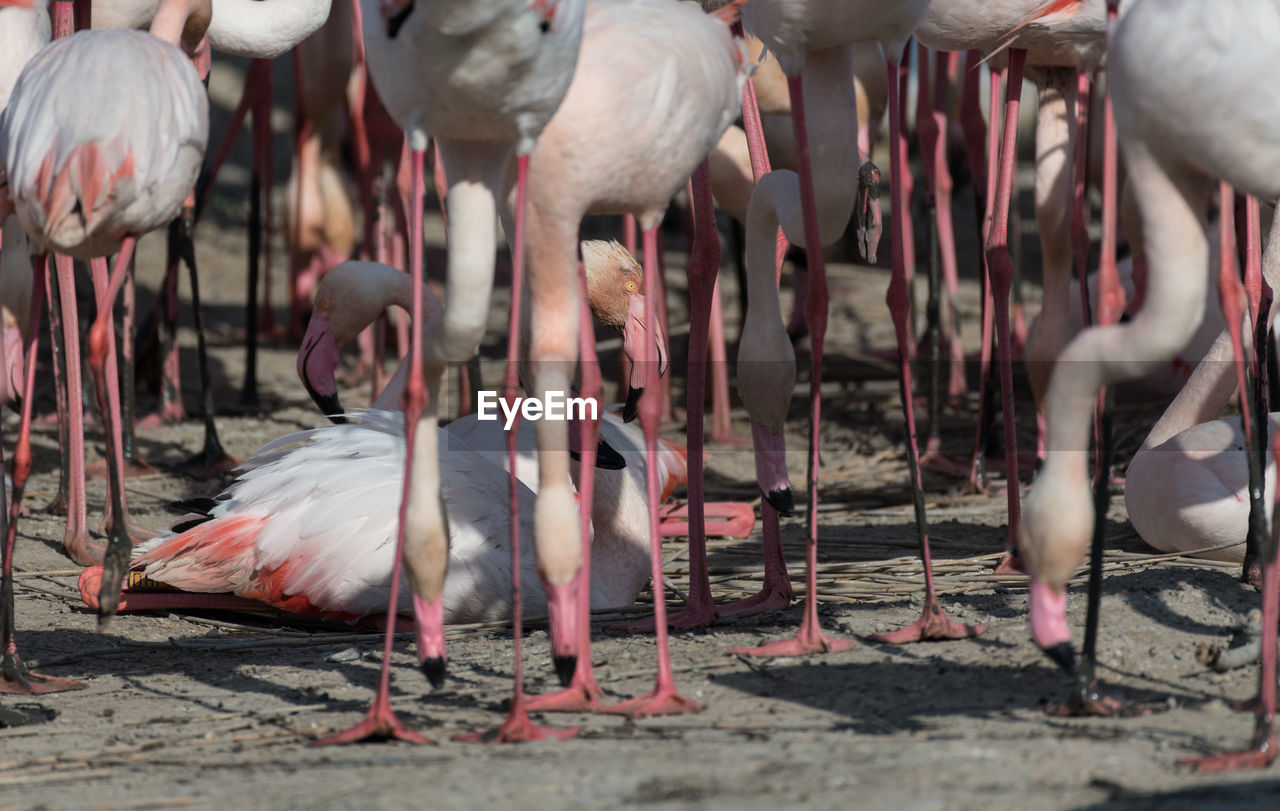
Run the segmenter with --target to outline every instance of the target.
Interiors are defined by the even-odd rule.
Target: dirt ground
[[[1273,807],[1280,795],[1278,772],[1205,777],[1174,766],[1177,759],[1245,744],[1253,718],[1228,707],[1257,689],[1254,667],[1215,674],[1196,661],[1197,646],[1226,643],[1258,597],[1225,565],[1152,555],[1129,527],[1120,496],[1111,501],[1100,649],[1104,685],[1151,714],[1121,719],[1057,719],[1043,709],[1064,694],[1069,682],[1032,644],[1026,626],[1024,580],[990,574],[1006,535],[1006,503],[1000,496],[955,494],[956,481],[929,475],[928,505],[943,604],[956,619],[990,624],[978,639],[897,647],[863,641],[846,653],[769,661],[726,654],[728,649],[791,633],[802,606],[673,635],[671,647],[679,690],[703,706],[701,714],[632,721],[605,715],[547,715],[537,720],[581,730],[568,742],[489,747],[453,742],[451,736],[496,725],[511,687],[511,635],[502,627],[457,627],[449,633],[449,681],[434,692],[414,667],[410,638],[396,640],[391,701],[402,719],[440,745],[374,744],[314,749],[312,740],[357,722],[373,694],[380,663],[380,637],[358,629],[308,626],[253,615],[121,615],[104,632],[76,595],[74,566],[61,554],[62,520],[41,511],[56,491],[57,431],[46,423],[35,432],[36,466],[17,543],[17,628],[21,652],[50,674],[82,680],[85,690],[36,698],[4,696],[0,707],[25,711],[37,724],[0,729],[0,808],[333,807],[651,807],[1087,808]],[[915,619],[922,594],[896,384],[867,350],[891,347],[892,330],[882,304],[888,271],[838,262],[830,268],[833,300],[828,352],[843,359],[824,389],[820,615],[827,632],[853,640]],[[261,357],[262,408],[236,414],[243,354],[246,155],[238,155],[197,238],[211,338],[218,427],[230,453],[245,459],[271,437],[322,422],[296,381],[292,346],[266,346]],[[138,523],[161,529],[171,520],[166,501],[215,493],[226,480],[198,481],[167,472],[201,445],[199,421],[139,432],[141,454],[161,472],[129,481],[130,504]],[[596,622],[593,656],[603,688],[619,699],[650,689],[654,666],[653,637],[609,630],[617,612]],[[718,599],[753,593],[761,573],[758,524],[751,540],[714,542],[711,566]],[[719,446],[710,453],[711,498],[754,498],[749,452]],[[537,693],[554,687],[546,631],[527,632],[527,687]],[[1117,431],[1121,469],[1161,406],[1122,407]],[[971,239],[961,249],[966,344],[976,343],[978,292]],[[942,440],[955,453],[967,453],[977,401],[944,413]],[[673,233],[666,242],[673,324],[682,321],[684,238]],[[163,243],[154,236],[144,242],[138,269],[145,312],[161,273]],[[687,581],[682,540],[666,547],[669,603],[677,608]],[[809,388],[803,372],[789,420],[789,448],[803,449]],[[794,581],[802,578],[804,520],[797,516],[782,525]],[[193,332],[182,332],[185,404],[198,412]],[[213,132],[222,132],[235,73],[222,67]],[[737,335],[737,288],[727,263],[724,282],[729,337]],[[1018,403],[1024,447],[1034,437],[1031,404],[1025,390]],[[1075,628],[1083,626],[1085,589],[1080,579],[1068,598]],[[90,524],[99,522],[104,485],[90,488]],[[790,466],[801,499],[805,458],[795,449]],[[88,425],[91,459],[104,447],[97,422]],[[1035,268],[1029,216],[1023,266]],[[682,405],[683,363],[676,363],[675,400]],[[284,152],[287,116],[278,122],[277,156]],[[1038,292],[1030,272],[1025,294],[1033,313]],[[972,233],[971,206],[957,226],[962,237]],[[15,416],[3,414],[5,437],[14,437]],[[276,241],[275,268],[284,268],[283,243]],[[352,389],[344,401],[357,404],[368,393]],[[739,408],[734,428],[746,436],[746,419]],[[673,357],[683,358],[683,338],[674,338]],[[285,63],[275,86],[290,87]],[[484,351],[497,357],[496,330]],[[278,269],[275,302],[285,301]]]

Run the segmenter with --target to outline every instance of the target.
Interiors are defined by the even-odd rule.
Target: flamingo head
[[[655,342],[658,376],[665,374],[668,362],[665,336],[657,323],[650,329],[645,320],[646,304],[642,269],[632,254],[616,241],[591,240],[582,242],[582,255],[591,310],[601,322],[622,332],[624,352],[632,364],[627,398],[623,411],[623,420],[629,422],[635,419],[645,384],[645,342],[651,340]]]

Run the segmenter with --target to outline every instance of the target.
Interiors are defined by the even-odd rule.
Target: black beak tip
[[[622,418],[625,424],[635,421],[638,415],[638,404],[644,393],[644,387],[630,387],[622,412]]]
[[[321,411],[325,415],[335,424],[341,424],[346,422],[341,404],[337,394],[324,395],[311,391],[311,396],[313,401]]]
[[[795,506],[793,493],[790,487],[786,487],[768,491],[770,492],[764,494],[764,498],[781,516],[790,517],[795,515]]]
[[[621,470],[626,468],[626,461],[624,457],[606,441],[602,439],[598,442],[597,448],[596,465],[597,469],[614,470]]]
[[[571,681],[576,668],[577,660],[577,656],[553,656],[553,664],[559,680],[562,687],[568,687]]]
[[[421,669],[432,687],[438,689],[442,687],[444,683],[446,668],[446,662],[444,657],[429,657],[421,663]]]
[[[1075,673],[1075,659],[1074,650],[1070,642],[1061,642],[1059,644],[1043,649],[1045,654],[1067,674],[1072,675]]]

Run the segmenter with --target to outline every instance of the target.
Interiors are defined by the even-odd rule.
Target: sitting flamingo
[[[183,519],[171,533],[138,547],[119,610],[151,610],[187,607],[250,609],[266,605],[286,611],[348,621],[383,612],[387,603],[404,458],[404,419],[400,413],[373,409],[350,414],[347,422],[290,434],[270,443],[242,465],[240,476],[223,493],[199,507],[204,514]],[[492,458],[505,443],[501,422],[477,421],[473,416],[439,429],[443,494],[450,521],[450,556],[444,596],[445,622],[491,621],[510,617],[510,557],[506,511],[493,508],[507,497],[508,479],[504,467]],[[647,508],[644,491],[646,455],[640,430],[609,420],[621,428],[610,439],[628,462],[625,471],[596,478],[591,605],[593,609],[629,606],[649,580]],[[664,439],[659,456],[659,477],[666,495],[685,478],[684,447]],[[546,598],[536,577],[532,544],[523,545],[524,611],[542,614]],[[87,605],[94,607],[103,569],[91,566],[80,575],[80,592]],[[521,534],[530,538],[533,490],[521,486]],[[412,613],[411,591],[401,590],[400,613]],[[521,431],[523,444],[533,448],[533,428]],[[202,594],[152,593],[163,587]],[[479,438],[480,449],[468,444],[464,436]]]

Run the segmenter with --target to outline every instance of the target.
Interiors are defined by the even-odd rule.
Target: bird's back
[[[126,234],[140,234],[165,224],[176,216],[198,173],[208,135],[208,101],[194,68],[181,50],[142,31],[83,31],[50,44],[30,61],[16,84],[0,125],[0,150],[19,217],[25,229],[45,248],[83,258],[110,255]]]

